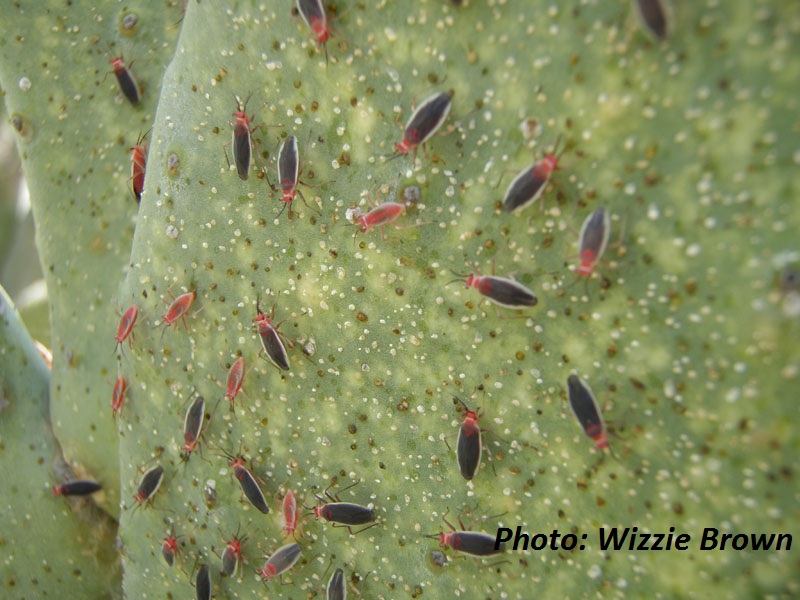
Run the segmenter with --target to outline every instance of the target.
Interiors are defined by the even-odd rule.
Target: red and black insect
[[[336,568],[328,583],[326,590],[326,600],[346,600],[347,592],[346,582],[344,578],[344,571],[340,568]]]
[[[146,471],[141,480],[136,493],[133,496],[140,506],[151,501],[162,483],[164,478],[164,470],[162,466],[158,465]]]
[[[480,465],[482,452],[482,447],[481,430],[479,426],[480,412],[470,410],[462,400],[458,399],[465,411],[464,419],[459,430],[457,440],[457,459],[462,476],[467,480],[472,480]]]
[[[331,502],[326,502],[325,498],[315,494],[316,498],[324,504],[312,509],[315,518],[321,518],[332,523],[334,527],[342,527],[347,528],[351,535],[355,535],[365,530],[377,525],[375,510],[370,506],[365,506],[340,501],[338,495],[331,495],[326,488],[324,494]],[[367,525],[353,533],[351,526]],[[349,489],[354,486],[356,482],[342,491]]]
[[[505,543],[501,542],[498,547],[496,544],[496,536],[481,532],[461,531],[454,530],[451,532],[444,532],[439,534],[440,544],[443,548],[449,547],[454,550],[466,553],[475,556],[489,556],[502,553],[505,549]]]
[[[227,381],[225,397],[230,401],[230,410],[233,411],[235,399],[241,390],[245,374],[245,360],[243,357],[239,357],[232,365],[229,371]]]
[[[295,495],[292,490],[288,490],[283,500],[283,507],[284,525],[282,529],[287,532],[287,534],[294,536],[297,527],[298,519],[297,504]]]
[[[327,42],[330,37],[330,31],[324,6],[322,0],[297,0],[297,9],[302,18],[313,33],[318,44],[323,46],[327,66],[328,61]]]
[[[540,198],[558,164],[559,156],[555,153],[560,140],[558,140],[552,154],[545,153],[542,160],[519,173],[510,184],[504,197],[503,210],[509,212],[519,209],[523,209],[533,203]]]
[[[243,492],[252,505],[263,514],[269,514],[269,508],[263,493],[257,481],[245,464],[244,458],[240,456],[232,457],[229,455],[230,460],[229,465],[234,468],[234,473],[238,481]]]
[[[237,528],[237,532],[230,541],[226,541],[226,547],[222,555],[221,559],[223,567],[223,573],[230,578],[236,574],[242,555],[242,546],[247,539],[247,535],[239,537]]]
[[[147,154],[147,149],[144,143],[147,132],[138,138],[136,145],[130,148],[131,152],[131,187],[138,204],[141,199],[144,183]]]
[[[569,401],[575,415],[585,432],[595,443],[595,447],[599,450],[608,447],[607,430],[595,397],[588,385],[576,375],[572,374],[567,379]]]
[[[301,556],[301,546],[295,542],[284,546],[275,551],[269,558],[263,567],[257,571],[262,577],[265,582],[276,575],[280,575],[292,568]]]
[[[139,313],[137,305],[131,305],[124,313],[121,317],[115,337],[116,344],[115,347],[115,352],[127,339],[130,347],[134,338],[133,332]]]
[[[198,395],[186,411],[183,428],[184,436],[184,441],[182,459],[187,460],[198,444],[205,418],[205,400],[203,396]]]
[[[503,553],[505,549],[505,543],[501,542],[497,543],[496,536],[481,532],[465,531],[463,524],[459,517],[459,524],[462,530],[457,530],[443,515],[443,521],[451,528],[451,532],[443,532],[437,535],[426,536],[435,539],[439,539],[440,547],[445,548],[449,547],[454,550],[475,556],[490,556]]]
[[[610,215],[603,207],[599,207],[584,220],[579,237],[579,259],[580,263],[576,270],[578,277],[590,277],[598,263],[601,259],[607,247],[610,234]]]
[[[492,276],[483,276],[478,274],[460,275],[454,272],[459,278],[449,282],[448,285],[456,281],[462,281],[467,289],[473,287],[484,296],[499,306],[512,309],[522,309],[535,306],[538,302],[537,296],[525,286],[511,278]]]
[[[116,381],[112,393],[111,407],[113,416],[116,417],[120,414],[124,405],[127,386],[127,381],[123,376],[119,376]]]
[[[423,144],[442,126],[450,111],[452,103],[452,95],[443,92],[431,95],[419,105],[410,118],[405,128],[403,140],[395,145],[395,156],[406,155],[413,150],[416,158],[416,152],[419,146]]]
[[[278,330],[282,322],[275,324],[273,323],[274,315],[274,305],[269,316],[260,310],[260,302],[257,298],[257,317],[253,319],[256,330],[259,334],[263,349],[270,361],[277,367],[283,370],[290,370],[290,366],[287,352],[281,335]]]
[[[199,567],[195,580],[196,600],[210,600],[211,596],[211,581],[209,568],[206,563],[202,563]]]
[[[633,0],[634,8],[644,29],[653,37],[658,41],[664,42],[670,34],[671,14],[671,8],[668,0]]]
[[[129,101],[133,105],[138,105],[141,99],[140,90],[136,81],[130,69],[132,62],[126,67],[123,56],[110,58],[110,62],[120,88],[123,94]]]
[[[295,136],[289,136],[283,144],[279,152],[277,165],[279,185],[280,185],[282,196],[281,200],[285,203],[281,213],[288,205],[291,212],[291,206],[296,196],[299,195],[307,207],[308,204],[302,192],[298,187],[300,170],[300,161],[297,140]],[[270,184],[273,190],[277,188]]]
[[[169,306],[166,314],[162,316],[162,322],[165,326],[162,332],[162,336],[166,328],[174,324],[179,318],[183,323],[185,328],[189,330],[184,318],[191,308],[196,297],[196,290],[192,291],[182,294],[173,300]]]
[[[96,481],[86,480],[74,480],[69,482],[63,483],[52,487],[52,492],[54,497],[63,496],[85,496],[96,492],[102,489],[102,485]]]
[[[174,526],[173,526],[170,534],[162,540],[161,552],[164,559],[168,566],[173,567],[175,559],[179,552],[178,539]]]
[[[231,115],[237,120],[233,124],[233,134],[232,143],[234,160],[240,179],[246,181],[248,178],[251,159],[252,145],[251,132],[256,128],[251,129],[250,124],[252,117],[248,118],[246,111],[246,106],[250,96],[249,96],[242,106],[238,98],[234,97],[237,104],[237,110]]]

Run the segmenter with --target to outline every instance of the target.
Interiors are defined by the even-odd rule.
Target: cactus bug
[[[316,519],[321,518],[332,523],[334,527],[342,527],[347,528],[351,535],[355,535],[365,530],[377,525],[374,508],[351,503],[341,502],[337,495],[331,495],[326,488],[324,495],[332,502],[327,502],[325,498],[315,495],[323,504],[311,510]],[[354,533],[350,526],[368,525]],[[344,490],[351,489],[357,482]]]
[[[162,316],[162,322],[165,326],[162,332],[162,336],[167,327],[172,326],[179,318],[183,323],[185,328],[188,330],[185,320],[185,316],[191,308],[196,297],[196,291],[192,290],[179,296],[172,301],[168,308],[167,313]]]
[[[209,568],[206,563],[202,563],[199,567],[195,580],[196,600],[210,600],[211,596],[211,581]]]
[[[262,347],[268,358],[277,368],[284,370],[290,370],[290,366],[288,356],[281,335],[278,330],[282,322],[273,325],[274,313],[274,305],[269,316],[260,310],[260,302],[257,298],[257,317],[252,320],[255,324],[255,328],[259,335],[261,341]]]
[[[560,139],[556,143],[553,154],[545,153],[541,161],[532,165],[518,174],[510,184],[505,194],[503,204],[503,211],[508,212],[525,208],[540,198],[558,164],[559,156],[555,153],[559,143]]]
[[[567,379],[569,401],[575,415],[585,432],[595,443],[595,447],[599,450],[608,447],[607,431],[596,400],[589,386],[576,375],[572,374]]]
[[[481,414],[480,412],[470,410],[464,402],[459,399],[465,411],[465,416],[458,433],[456,454],[461,474],[467,481],[472,480],[480,465],[482,450],[481,430],[478,424]]]
[[[130,147],[131,155],[131,178],[130,178],[132,190],[138,204],[141,199],[144,183],[147,154],[147,149],[144,144],[144,140],[147,134],[147,132],[138,138],[136,145]]]
[[[418,147],[423,144],[442,126],[450,111],[452,103],[451,94],[442,92],[431,95],[417,107],[405,127],[403,139],[394,145],[395,156],[406,155],[413,149],[416,159],[416,152]]]
[[[124,56],[110,58],[110,62],[114,73],[116,77],[121,91],[131,104],[135,106],[139,104],[141,99],[140,90],[136,81],[131,72],[130,67],[133,63],[126,66],[124,62]]]
[[[301,190],[297,187],[299,183],[300,164],[297,140],[295,136],[289,136],[282,145],[279,151],[277,164],[279,185],[281,190],[284,206],[280,213],[289,205],[291,213],[291,206],[296,196],[299,195],[307,207],[308,204]],[[276,186],[269,185],[273,190],[277,190]]]
[[[120,414],[124,405],[126,391],[127,389],[127,381],[123,376],[119,376],[116,381],[112,393],[111,407],[113,416],[116,417]]]
[[[671,10],[670,3],[666,0],[633,0],[634,10],[637,14],[644,30],[657,40],[663,42],[670,34]]]
[[[137,305],[131,305],[124,313],[121,317],[115,337],[116,344],[115,347],[115,352],[127,339],[130,347],[134,338],[133,332],[139,313]]]
[[[234,160],[237,170],[238,175],[242,181],[248,180],[251,158],[252,146],[250,121],[252,120],[252,116],[248,119],[246,111],[246,106],[251,96],[248,96],[243,105],[240,104],[238,98],[234,97],[237,104],[237,110],[231,115],[237,120],[233,124],[233,136],[232,141]]]
[[[232,365],[229,371],[227,381],[225,397],[230,401],[230,410],[233,411],[235,399],[241,390],[245,374],[245,360],[243,357],[239,357]]]
[[[344,578],[344,571],[340,568],[336,568],[328,583],[326,590],[326,600],[346,600],[347,592],[346,582]]]
[[[74,480],[69,482],[63,483],[52,487],[52,493],[54,497],[63,496],[85,496],[96,492],[102,489],[101,484],[95,481],[87,480]]]
[[[187,460],[198,444],[202,429],[205,417],[205,400],[203,396],[198,395],[186,411],[183,428],[184,436],[183,454],[182,455],[183,460]]]
[[[162,540],[161,552],[166,563],[171,567],[174,565],[175,558],[179,551],[178,543],[178,539],[176,535],[174,526],[173,526],[169,535]]]
[[[164,470],[162,466],[157,465],[145,472],[141,480],[136,493],[133,496],[140,506],[151,501],[158,490],[163,481],[164,475]]]
[[[456,281],[462,281],[467,289],[472,287],[495,304],[509,309],[522,309],[535,306],[538,302],[538,298],[530,289],[513,279],[504,277],[490,276],[484,276],[477,274],[461,275],[455,274],[459,277],[455,280],[450,281],[447,285]]]
[[[373,508],[356,504],[343,502],[329,502],[313,509],[313,513],[316,518],[322,518],[327,521],[332,522],[334,527],[338,526],[347,528],[350,533],[354,535],[377,524],[378,523],[374,523],[376,516]],[[350,527],[354,526],[367,524],[367,522],[372,524],[354,533]]]
[[[165,537],[162,542],[161,552],[164,559],[168,566],[172,567],[174,565],[175,557],[178,551],[177,540],[173,537]]]
[[[458,530],[447,520],[446,515],[441,518],[450,528],[451,532],[442,532],[437,535],[425,536],[434,539],[439,539],[440,547],[445,548],[449,547],[454,550],[475,556],[490,556],[503,553],[505,549],[505,543],[501,542],[497,543],[496,537],[489,534],[480,532],[464,531],[464,526],[459,517],[459,524],[462,530]]]
[[[505,543],[501,542],[496,550],[496,537],[489,534],[480,532],[462,531],[453,530],[452,532],[443,532],[439,534],[440,544],[442,548],[450,547],[454,550],[475,556],[489,556],[502,553],[505,549]]]
[[[230,541],[226,541],[226,547],[222,555],[221,559],[223,567],[223,573],[229,577],[235,576],[242,554],[242,544],[248,539],[246,535],[239,537],[237,528],[237,532]]]
[[[604,208],[599,207],[585,219],[580,232],[578,245],[579,249],[579,259],[580,263],[576,270],[578,277],[590,277],[605,251],[607,246],[610,234],[610,215]]]
[[[284,525],[282,528],[288,534],[294,536],[297,527],[298,519],[297,504],[295,495],[292,490],[288,490],[283,500],[283,507]]]
[[[263,514],[268,514],[269,510],[263,493],[258,483],[255,478],[245,465],[244,459],[240,456],[233,457],[229,456],[230,459],[229,466],[233,467],[235,475],[243,492],[252,505]]]
[[[330,39],[330,30],[327,21],[327,17],[322,0],[297,0],[297,10],[306,24],[312,31],[318,44],[323,47],[325,56],[326,66],[328,63],[327,41]]]
[[[277,575],[279,576],[293,567],[300,557],[301,553],[301,546],[295,542],[284,546],[275,551],[269,558],[262,569],[257,571],[262,577],[264,582]]]
[[[352,214],[352,218],[358,225],[360,232],[366,232],[375,227],[380,227],[381,231],[382,239],[385,239],[383,232],[384,226],[393,222],[405,211],[405,205],[395,202],[388,201],[374,207],[367,213],[363,214],[356,208]]]

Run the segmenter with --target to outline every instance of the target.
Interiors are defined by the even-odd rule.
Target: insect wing
[[[669,34],[670,14],[670,8],[667,0],[633,0],[633,4],[643,26],[650,34],[660,41],[665,41]]]
[[[405,140],[413,146],[422,144],[438,130],[446,119],[451,109],[452,99],[448,93],[438,93],[427,98],[414,112],[405,129]]]
[[[374,509],[360,505],[349,503],[337,503],[326,504],[320,514],[327,520],[336,523],[353,526],[357,525],[361,525],[373,522],[376,518]]]
[[[296,543],[292,543],[282,547],[275,551],[270,557],[262,570],[265,579],[271,576],[278,575],[292,568],[301,556],[301,549],[300,545]]]
[[[140,504],[144,503],[152,498],[158,490],[163,480],[164,474],[164,469],[160,465],[151,468],[144,474],[140,483],[135,497]]]
[[[476,556],[489,556],[502,553],[505,549],[505,544],[501,542],[498,549],[495,549],[496,537],[482,532],[474,532],[463,531],[451,533],[451,546],[455,549],[462,552]]]
[[[535,306],[539,300],[533,292],[521,284],[513,280],[499,277],[485,276],[479,291],[496,304],[509,308],[523,308]]]
[[[334,572],[330,579],[326,589],[326,600],[346,600],[347,592],[346,583],[344,579],[344,574],[342,568],[337,568]]]
[[[174,561],[177,547],[177,542],[174,538],[170,537],[163,540],[161,549],[163,558],[170,568],[174,565]]]
[[[516,176],[509,186],[505,195],[503,207],[504,211],[509,212],[527,207],[538,199],[543,191],[549,178],[541,178],[536,171],[536,164],[526,169]]]
[[[587,217],[582,226],[579,239],[579,250],[581,258],[584,258],[588,251],[591,255],[593,262],[599,261],[606,249],[610,234],[610,219],[609,215],[604,208],[600,207]]]
[[[264,514],[269,514],[269,509],[262,491],[258,483],[248,469],[242,466],[235,467],[235,472],[243,492],[253,506],[258,510]]]
[[[112,59],[112,65],[120,88],[123,94],[129,101],[134,106],[139,104],[141,99],[139,87],[129,68],[125,66],[121,59]]]
[[[278,166],[278,174],[281,187],[285,191],[290,191],[296,187],[299,175],[299,157],[296,137],[290,136],[283,145],[279,153]]]
[[[457,441],[457,457],[461,474],[465,479],[470,480],[473,478],[479,467],[481,458],[482,448],[481,432],[479,426],[474,423],[463,423],[460,428]]]
[[[309,28],[316,33],[325,26],[327,19],[321,0],[297,0],[297,6],[298,12]]]
[[[102,488],[101,484],[97,482],[89,480],[75,480],[53,487],[53,494],[57,496],[82,496],[91,494],[98,491]]]
[[[244,123],[240,122],[241,118],[237,117],[237,122],[234,126],[233,138],[232,142],[234,158],[238,175],[242,181],[248,180],[251,158],[251,140],[249,127],[246,121],[246,117],[243,117]]]
[[[234,575],[238,568],[239,558],[235,548],[232,548],[230,544],[229,544],[224,551],[221,558],[223,567],[223,573],[229,577]]]
[[[184,424],[184,439],[187,444],[194,443],[198,440],[202,427],[205,415],[205,400],[203,396],[198,396],[186,412]]]
[[[586,383],[577,376],[573,374],[568,377],[568,393],[570,404],[575,415],[584,430],[592,439],[596,439],[605,432],[605,425],[595,398],[591,390]]]
[[[211,597],[211,582],[209,568],[207,564],[204,563],[199,566],[195,582],[196,596],[197,600],[209,600]]]
[[[273,326],[267,327],[259,327],[259,333],[263,348],[269,359],[274,365],[283,370],[290,370],[290,365],[287,353],[284,344],[277,331]]]

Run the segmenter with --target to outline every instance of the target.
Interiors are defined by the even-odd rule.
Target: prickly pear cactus
[[[533,3],[420,1],[328,4],[332,36],[324,49],[290,3],[208,2],[101,12],[81,2],[4,11],[5,31],[20,31],[1,46],[0,73],[36,207],[37,235],[50,291],[54,357],[51,388],[53,426],[70,463],[105,483],[105,508],[117,521],[123,580],[107,593],[141,597],[190,596],[199,565],[208,564],[214,597],[307,597],[322,593],[334,567],[343,567],[351,592],[374,597],[530,597],[532,587],[548,596],[731,594],[796,595],[796,551],[699,549],[705,527],[736,534],[795,533],[797,489],[792,464],[798,445],[787,400],[798,373],[797,320],[787,308],[791,285],[776,288],[777,273],[796,262],[797,141],[794,92],[799,11],[762,2],[755,12],[731,3],[677,6],[669,40],[658,44],[638,30],[628,3],[544,6]],[[438,554],[438,534],[461,524],[494,535],[499,527],[578,537],[580,546],[514,551],[476,561]],[[564,153],[541,202],[512,215],[501,210],[504,191],[515,175],[558,141]],[[416,104],[443,90],[453,96],[451,116],[418,153],[389,159]],[[461,273],[494,271],[537,292],[538,306],[521,311],[494,307],[475,290],[450,282]],[[566,401],[566,378],[573,372],[591,384],[610,426],[609,450],[595,450]],[[612,214],[609,248],[586,285],[574,274],[580,223],[599,206]],[[689,550],[649,551],[601,549],[599,531],[614,527],[690,534]],[[457,398],[482,413],[484,462],[469,483],[459,473],[454,444],[465,410]],[[308,514],[326,491],[344,501],[374,507],[377,524],[356,534]],[[283,530],[281,501],[290,489],[298,496],[300,560],[265,584],[257,570],[293,538]],[[299,140],[302,192],[288,209],[275,189],[277,150],[290,134]],[[3,567],[6,590],[21,597],[63,586],[64,572],[31,578],[28,559]],[[253,127],[254,155],[247,181],[237,176],[230,144],[239,98]],[[396,223],[362,233],[348,218],[373,203],[416,196]],[[273,366],[252,326],[259,308],[279,326],[291,369]],[[140,207],[126,188],[129,148],[148,129],[146,174]],[[143,101],[133,107],[119,90],[108,60],[120,54],[139,82]],[[134,339],[111,353],[120,313],[133,303],[140,309]],[[232,404],[225,398],[228,370],[239,356],[247,365],[242,389]],[[270,511],[258,511],[240,483],[240,454]],[[233,536],[245,537],[236,573],[223,576],[221,557]],[[186,414],[199,395],[206,399],[200,437],[185,436]],[[128,381],[126,403],[115,420],[108,405],[115,379]],[[173,567],[164,560],[161,542],[174,534],[178,551]],[[142,485],[144,474],[159,465],[165,473],[158,487]],[[4,433],[4,447],[24,445],[21,428]],[[41,511],[63,516],[63,505],[42,504]],[[3,539],[21,535],[4,523]]]

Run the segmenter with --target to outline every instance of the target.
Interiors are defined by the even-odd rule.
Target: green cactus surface
[[[50,391],[53,429],[71,466],[103,483],[106,493],[96,501],[117,521],[120,569],[89,567],[95,596],[190,597],[199,565],[208,564],[214,598],[322,596],[335,567],[343,568],[350,593],[379,598],[684,597],[792,597],[800,593],[798,550],[700,550],[704,528],[739,534],[799,533],[793,394],[799,373],[796,269],[800,148],[797,97],[800,10],[789,3],[675,3],[666,42],[644,34],[629,2],[426,1],[326,2],[332,37],[322,45],[291,2],[207,2],[95,5],[79,0],[3,11],[4,30],[19,32],[0,41],[0,77],[31,192],[50,305],[53,357]],[[502,553],[477,560],[438,545],[451,526],[495,535],[499,527],[574,536],[579,545]],[[439,131],[407,156],[394,151],[415,108],[442,91],[452,96],[452,109]],[[601,550],[599,532],[613,527],[692,535],[687,551]],[[595,448],[574,417],[566,393],[570,373],[590,385],[608,424],[608,449]],[[520,311],[497,306],[463,283],[469,273],[513,278],[538,296],[537,305]],[[4,589],[14,597],[33,597],[40,584],[54,594],[71,573],[70,566],[38,579],[39,560],[4,562]],[[537,202],[512,214],[503,210],[504,192],[519,172],[546,159],[558,164]],[[483,462],[470,482],[460,474],[456,447],[467,409],[478,412]],[[373,508],[377,520],[347,529],[316,518],[310,509],[335,499]],[[607,249],[601,261],[578,255],[581,224],[600,207],[611,217]],[[282,201],[276,159],[288,136],[296,136],[300,157],[299,191],[291,204]],[[237,176],[234,126],[241,109],[250,124],[253,156],[246,181]],[[391,223],[362,232],[355,218],[381,202],[405,202],[403,213]],[[146,174],[139,207],[130,190],[130,149],[146,131]],[[265,582],[259,572],[278,549],[296,541],[303,549],[297,564]],[[129,104],[110,69],[110,57],[123,55],[141,90],[141,104]],[[4,424],[2,461],[7,472],[30,442],[22,425],[12,432]],[[41,509],[52,534],[71,536],[73,515],[51,499]],[[133,335],[112,351],[121,313],[132,304],[140,311]],[[290,490],[296,495],[300,522],[293,536],[284,530],[283,501]],[[221,574],[227,541],[243,539],[238,570]],[[230,401],[228,371],[240,356],[246,364],[242,390]],[[120,375],[128,382],[124,406],[112,417],[110,391]],[[247,468],[270,510],[264,515],[245,494]],[[200,395],[206,400],[198,437],[187,413]],[[266,349],[253,325],[256,318],[279,329]],[[279,368],[265,350],[285,347],[290,369]],[[5,490],[2,503],[22,511],[23,495]],[[164,561],[163,542],[175,537],[176,563]],[[142,480],[159,465],[165,474],[156,489]],[[108,521],[95,515],[84,535],[95,536]],[[25,539],[25,532],[5,524],[3,539]],[[3,373],[28,378],[7,361]],[[85,560],[85,546],[64,549]]]
[[[27,334],[16,310],[4,290],[0,290],[0,448],[3,464],[3,518],[0,527],[0,539],[4,552],[2,575],[4,597],[44,597],[65,590],[80,590],[88,597],[107,597],[120,578],[120,570],[114,542],[116,523],[90,500],[82,498],[55,497],[50,488],[77,477],[62,458],[60,448],[51,428],[49,410],[49,369]]]

